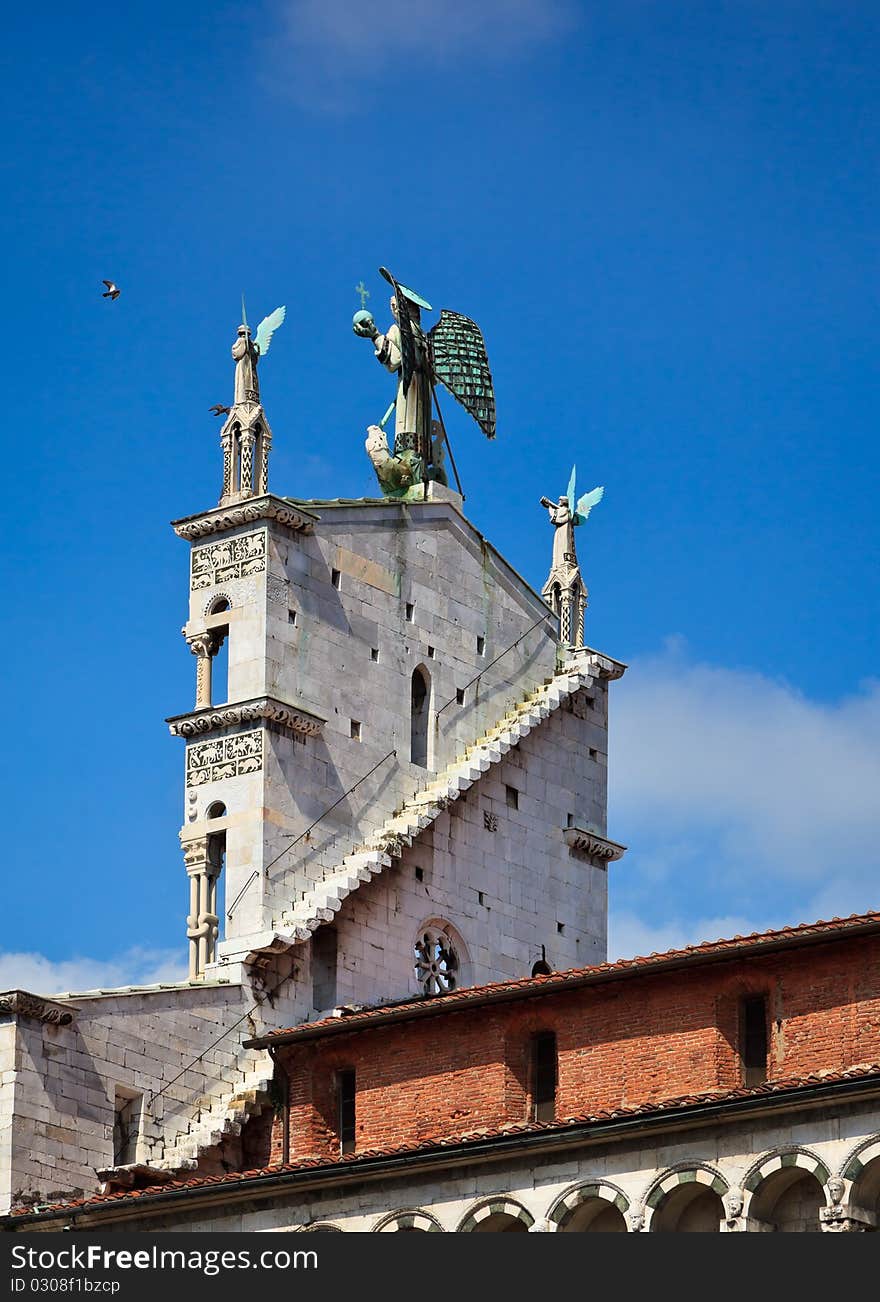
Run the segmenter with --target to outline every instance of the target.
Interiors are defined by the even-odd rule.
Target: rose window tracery
[[[420,934],[414,945],[415,975],[424,993],[428,995],[446,993],[456,988],[459,964],[456,952],[448,936],[443,932],[429,927]]]

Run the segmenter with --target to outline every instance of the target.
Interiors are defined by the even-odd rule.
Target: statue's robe
[[[548,508],[551,522],[555,526],[552,561],[552,573],[562,574],[574,568],[577,564],[575,552],[574,527],[569,504],[566,502],[558,505],[552,505]]]
[[[379,334],[374,341],[376,357],[387,370],[398,373],[398,385],[395,414],[395,436],[394,451],[398,454],[412,448],[430,461],[430,386],[427,380],[427,348],[424,337],[418,327],[414,328],[416,349],[415,368],[408,390],[404,392],[401,367],[402,363],[399,326],[395,322],[384,334]]]
[[[257,376],[257,365],[259,351],[253,341],[240,335],[232,346],[232,355],[236,362],[234,393],[234,404],[259,402],[259,392]]]

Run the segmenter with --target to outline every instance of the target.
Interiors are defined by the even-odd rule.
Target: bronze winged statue
[[[478,324],[459,313],[443,309],[436,324],[426,332],[422,328],[421,312],[434,310],[418,293],[398,281],[386,267],[379,272],[393,288],[390,306],[394,321],[383,334],[378,331],[371,313],[363,308],[353,316],[354,333],[373,340],[377,361],[398,377],[397,396],[381,422],[368,428],[367,451],[385,495],[402,496],[421,480],[426,494],[428,481],[447,482],[443,463],[445,450],[450,450],[435,388],[440,382],[469,413],[490,440],[496,436],[496,417],[494,391],[484,340]],[[393,451],[389,449],[384,426],[393,409],[396,413]]]

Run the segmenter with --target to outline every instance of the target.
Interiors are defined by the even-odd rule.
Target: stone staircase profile
[[[597,654],[564,668],[531,692],[451,764],[380,827],[361,848],[352,852],[320,883],[310,889],[299,903],[281,913],[277,930],[295,941],[304,941],[321,925],[332,920],[344,901],[357,887],[383,872],[456,799],[575,692],[602,675],[606,660]]]
[[[152,1164],[161,1169],[179,1171],[192,1171],[197,1169],[201,1158],[225,1138],[239,1135],[245,1123],[250,1117],[258,1115],[272,1104],[270,1089],[273,1077],[274,1065],[266,1054],[266,1060],[245,1076],[245,1080],[232,1095],[216,1100],[209,1110],[202,1109],[189,1124],[188,1129],[166,1148],[163,1156]]]

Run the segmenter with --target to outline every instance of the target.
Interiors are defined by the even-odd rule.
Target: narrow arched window
[[[411,733],[410,756],[411,762],[422,767],[429,767],[429,745],[430,687],[430,678],[424,667],[420,666],[413,671],[411,686]]]

